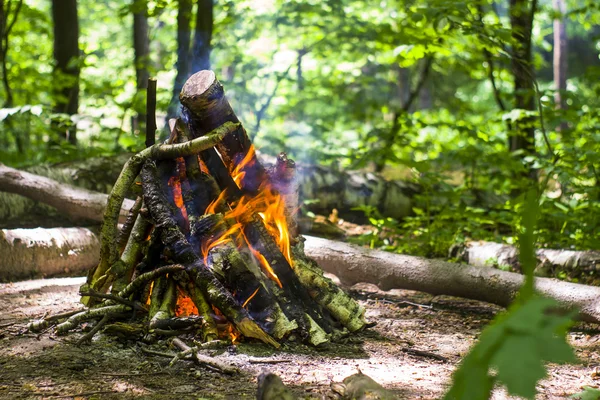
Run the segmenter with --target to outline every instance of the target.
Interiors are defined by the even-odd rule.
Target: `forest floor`
[[[346,343],[336,343],[321,351],[299,344],[285,344],[279,352],[259,343],[243,343],[220,351],[219,358],[239,366],[242,373],[232,378],[182,360],[169,368],[169,359],[143,355],[138,344],[97,334],[92,344],[79,347],[74,344],[81,332],[58,337],[48,332],[40,335],[24,333],[25,324],[32,319],[79,307],[77,290],[84,278],[61,278],[0,285],[0,399],[135,399],[139,398],[156,399],[224,399],[254,398],[256,391],[257,377],[264,369],[278,374],[299,398],[332,398],[330,382],[338,382],[360,370],[404,399],[439,399],[448,386],[452,373],[484,327],[500,309],[488,304],[443,296],[432,296],[416,292],[395,290],[384,293],[369,285],[357,285],[350,291],[367,308],[367,319],[377,324]],[[549,365],[549,377],[539,384],[539,399],[565,398],[580,391],[584,385],[595,387],[600,383],[600,330],[595,326],[581,324],[570,331],[569,338],[581,362],[576,365]],[[508,397],[499,389],[494,396],[495,400]]]

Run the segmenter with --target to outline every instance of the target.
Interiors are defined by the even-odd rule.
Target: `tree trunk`
[[[345,243],[307,236],[304,246],[307,255],[314,259],[324,271],[337,275],[343,284],[350,285],[362,282],[375,284],[382,290],[400,289],[415,290],[437,295],[449,295],[487,302],[506,307],[513,301],[524,280],[523,275],[489,268],[483,268],[373,250]],[[0,230],[0,249],[3,254],[10,254],[14,246],[19,247],[18,253],[10,257],[10,262],[0,262],[0,281],[25,278],[35,275],[49,276],[63,273],[66,265],[72,272],[88,264],[96,265],[99,252],[99,244],[90,231],[83,228],[72,228],[72,230]],[[596,287],[565,282],[548,278],[536,278],[536,288],[541,294],[556,299],[568,308],[578,308],[581,320],[600,324],[600,288]],[[22,242],[35,243],[33,247],[20,248]],[[64,262],[64,254],[68,255],[68,262]],[[75,261],[76,257],[83,257],[83,261]]]
[[[533,0],[530,7],[528,0],[510,0],[510,13],[512,44],[512,54],[511,63],[514,85],[515,108],[531,112],[535,110],[534,72],[532,62],[532,45],[531,41],[533,22],[537,4],[537,0]],[[535,117],[527,116],[518,120],[515,125],[515,130],[509,134],[509,150],[513,152],[519,150],[524,150],[524,157],[535,153],[535,142],[534,129]]]
[[[78,188],[47,178],[14,169],[0,164],[0,190],[21,195],[52,206],[62,213],[79,220],[96,221],[102,221],[102,215],[106,206],[108,195]],[[133,200],[125,200],[120,215],[123,221],[127,216],[127,212],[133,205]]]
[[[28,229],[0,230],[0,280],[2,282],[77,273],[82,274],[97,264],[99,256],[100,243],[95,233],[86,228],[57,228],[49,229],[38,228]]]
[[[145,99],[145,90],[148,88],[150,52],[147,1],[134,1],[133,18],[133,33],[134,61],[136,73],[136,77],[137,99]],[[138,113],[134,125],[134,131],[142,132],[145,130],[146,116],[143,101],[135,102]]]
[[[13,96],[8,77],[7,57],[9,48],[9,39],[12,28],[16,22],[24,0],[19,0],[11,14],[10,11],[11,7],[10,5],[11,1],[0,0],[0,61],[2,69],[2,79],[6,98],[3,107],[8,108],[13,106]]]
[[[77,114],[79,99],[79,78],[80,72],[79,63],[80,53],[78,41],[79,37],[79,29],[77,7],[77,0],[52,0],[52,14],[54,25],[54,58],[55,62],[54,75],[54,112],[71,116]],[[58,132],[72,144],[76,144],[76,126],[70,122],[60,123],[55,122],[54,125]]]
[[[375,168],[377,172],[382,172],[387,162],[393,154],[393,146],[396,140],[401,127],[400,123],[404,115],[410,112],[412,106],[415,100],[417,100],[429,75],[433,61],[433,56],[430,55],[425,58],[421,70],[414,88],[404,88],[402,91],[408,90],[407,94],[401,93],[401,105],[397,107],[393,114],[393,121],[390,130],[382,139],[383,153],[376,162]],[[402,76],[402,69],[398,69],[400,85],[408,82],[401,83],[407,78]]]
[[[177,31],[177,56],[176,67],[177,71],[174,83],[172,98],[167,113],[167,121],[172,118],[177,114],[179,106],[179,95],[183,86],[189,75],[190,61],[191,30],[192,0],[178,0]]]
[[[566,110],[566,101],[564,96],[566,92],[568,42],[566,30],[566,7],[565,0],[553,0],[553,5],[555,12],[560,15],[554,20],[554,34],[553,57],[553,70],[555,87],[556,91],[555,96],[555,101],[557,109],[562,110]],[[567,123],[563,120],[558,127],[563,132],[567,127]]]
[[[9,78],[9,67],[7,62],[10,34],[17,20],[23,4],[23,0],[18,0],[11,14],[11,1],[0,0],[0,65],[2,73],[2,82],[6,98],[3,105],[4,108],[10,108],[14,106],[14,100]],[[28,131],[15,132],[13,116],[7,115],[3,121],[6,132],[14,132],[15,141],[19,153],[24,153],[25,149],[25,144],[28,140],[28,137],[23,137],[20,135],[27,135]],[[0,142],[6,149],[9,145],[8,140],[2,140]]]
[[[455,258],[474,266],[485,267],[499,267],[506,266],[516,270],[520,270],[520,266],[518,249],[514,246],[491,242],[473,241],[464,245],[454,246],[450,251],[450,258]],[[537,261],[537,266],[535,271],[538,276],[552,276],[556,272],[560,271],[571,272],[595,272],[600,270],[600,252],[596,251],[580,251],[545,249],[539,249],[536,251]]]
[[[524,275],[488,268],[482,268],[436,260],[390,253],[314,237],[306,237],[305,253],[315,260],[324,271],[337,275],[342,283],[350,285],[362,282],[376,284],[381,290],[400,289],[416,290],[436,295],[447,295],[483,301],[506,307],[513,301],[524,281]],[[567,308],[577,308],[581,320],[600,324],[600,288],[584,285],[565,282],[549,278],[536,278],[535,283],[537,291],[543,295],[557,300]]]
[[[202,70],[206,70],[210,69],[210,63],[211,43],[213,27],[213,0],[197,0],[197,6],[196,21],[194,39],[192,47],[191,70],[191,75]]]

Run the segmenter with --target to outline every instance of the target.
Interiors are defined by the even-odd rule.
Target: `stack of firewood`
[[[119,319],[129,319],[135,312],[147,335],[164,336],[192,333],[202,340],[255,338],[278,348],[283,340],[300,340],[318,346],[365,327],[364,309],[325,276],[316,263],[304,254],[302,237],[298,236],[295,215],[298,205],[294,162],[281,153],[274,168],[265,169],[256,157],[253,146],[224,95],[223,88],[212,71],[200,71],[187,81],[181,93],[182,112],[180,118],[170,121],[171,136],[167,142],[153,145],[133,156],[125,166],[109,197],[101,233],[101,259],[81,288],[82,302],[89,308],[73,315],[37,323],[43,327],[54,321],[59,334],[71,331],[84,321],[97,320],[96,328],[123,326]],[[125,223],[118,229],[119,212],[126,193],[132,189],[139,195]]]

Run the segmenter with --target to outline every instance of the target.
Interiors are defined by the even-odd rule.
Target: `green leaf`
[[[490,364],[497,367],[497,376],[498,380],[506,385],[507,389],[510,394],[529,398],[533,398],[536,393],[535,387],[537,382],[547,374],[538,353],[536,351],[537,345],[535,337],[527,334],[511,334],[505,338],[502,348],[497,351]]]
[[[569,398],[575,399],[582,400],[599,400],[600,398],[600,390],[594,388],[588,387],[584,387],[584,391],[581,392],[573,395]]]

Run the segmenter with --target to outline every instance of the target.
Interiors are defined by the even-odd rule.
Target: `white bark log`
[[[450,257],[459,259],[473,266],[486,267],[490,267],[509,266],[518,269],[520,268],[518,249],[514,246],[491,242],[477,241],[467,243],[465,246],[456,246],[451,250]],[[600,270],[600,251],[579,251],[552,249],[538,249],[536,253],[538,264],[536,270],[536,274],[541,275],[550,275],[555,271],[578,271],[583,272],[596,271]]]
[[[415,290],[438,295],[447,295],[483,301],[506,307],[512,302],[524,280],[522,275],[490,268],[481,268],[472,266],[372,250],[340,242],[312,237],[307,237],[305,244],[306,254],[315,259],[324,271],[337,275],[342,283],[349,285],[361,282],[373,283],[383,290],[389,290],[394,288]],[[579,318],[589,322],[600,323],[600,288],[566,282],[548,278],[536,278],[536,288],[541,294],[555,299],[568,308],[579,308]]]
[[[395,288],[421,291],[437,295],[448,295],[483,301],[506,307],[511,303],[523,282],[523,275],[494,269],[472,266],[372,250],[349,244],[308,236],[305,243],[305,252],[317,261],[323,270],[337,275],[343,284],[350,285],[362,282],[376,284],[382,291]],[[0,281],[26,279],[35,276],[47,277],[68,272],[83,272],[96,265],[99,255],[99,242],[95,234],[86,228],[65,228],[43,229],[32,229],[0,230]],[[541,294],[555,299],[568,308],[579,308],[579,319],[600,324],[600,288],[545,278],[536,278],[536,288]]]
[[[0,282],[30,279],[36,277],[46,277],[64,274],[83,273],[98,263],[100,244],[96,235],[87,228],[53,228],[49,229],[37,228],[35,229],[18,229],[10,230],[4,229],[0,230]]]

